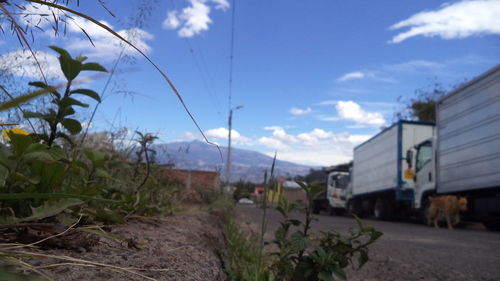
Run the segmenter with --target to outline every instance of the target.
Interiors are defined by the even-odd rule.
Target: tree
[[[426,88],[422,88],[415,90],[415,96],[411,98],[403,110],[397,113],[396,114],[397,119],[415,119],[419,121],[436,122],[436,108],[437,102],[444,94],[448,92],[443,86],[440,82],[435,82]]]

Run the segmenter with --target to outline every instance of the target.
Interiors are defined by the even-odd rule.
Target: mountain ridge
[[[227,147],[219,146],[220,150],[215,146],[196,140],[189,142],[182,141],[158,144],[154,144],[150,147],[156,151],[155,161],[160,164],[175,164],[176,168],[182,169],[199,170],[216,171],[220,173],[221,179],[225,179],[226,166],[225,161],[227,154]],[[266,171],[270,171],[273,160],[273,158],[262,153],[255,151],[231,147],[231,182],[235,182],[240,180],[259,183],[264,181],[264,175]],[[310,170],[317,167],[298,164],[277,159],[275,165],[275,176],[293,177],[307,174]]]

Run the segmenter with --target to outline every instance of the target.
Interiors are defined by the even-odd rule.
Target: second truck
[[[467,216],[472,219],[480,221],[490,230],[500,230],[500,64],[480,76],[456,89],[439,100],[436,109],[437,123],[409,121],[400,121],[388,128],[354,149],[351,178],[344,200],[329,197],[330,202],[334,202],[341,207],[343,203],[348,214],[371,215],[383,220],[395,217],[418,216],[425,218],[425,213],[429,205],[428,196],[446,194],[467,196],[469,202]]]

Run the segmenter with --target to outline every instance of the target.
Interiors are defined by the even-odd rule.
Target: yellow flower
[[[5,141],[10,141],[9,133],[10,134],[14,134],[29,135],[30,133],[22,129],[18,128],[11,128],[13,129],[9,129],[3,130],[2,135]]]

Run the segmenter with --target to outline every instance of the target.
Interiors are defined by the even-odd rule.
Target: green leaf
[[[0,193],[0,200],[19,200],[34,199],[67,198],[75,198],[83,200],[97,201],[113,203],[120,203],[120,201],[90,196],[81,195],[77,194],[61,193]]]
[[[290,241],[291,245],[290,245],[293,250],[294,251],[298,252],[304,250],[308,248],[310,244],[308,238],[304,236],[301,232],[297,231],[298,232],[294,232],[290,237]]]
[[[55,46],[51,46],[49,47],[60,54],[59,59],[61,69],[67,80],[70,81],[74,80],[78,75],[80,72],[82,67],[82,63],[80,61],[72,59],[69,53],[65,50],[61,48]]]
[[[99,64],[97,63],[86,63],[82,65],[81,70],[90,71],[96,71],[107,72],[107,70]]]
[[[85,150],[84,153],[87,157],[92,163],[95,168],[97,168],[102,167],[105,163],[105,158],[106,154],[103,152],[96,150]]]
[[[47,89],[48,90],[59,98],[61,97],[60,93],[58,92],[57,91],[54,87],[50,86],[43,82],[39,81],[34,81],[36,82],[29,82],[28,85],[36,87],[43,89]]]
[[[75,59],[80,62],[83,62],[89,58],[86,56],[77,56]]]
[[[37,112],[25,111],[23,115],[24,118],[32,118],[41,119],[46,121],[50,123],[54,122],[54,121],[56,118],[57,113],[55,111],[51,110],[49,110],[49,113],[45,114],[39,113]]]
[[[334,278],[333,278],[331,273],[324,271],[322,271],[318,274],[318,278],[321,280],[326,281],[334,281]]]
[[[90,105],[81,102],[73,98],[69,97],[64,97],[64,98],[58,101],[57,102],[58,106],[64,108],[64,107],[68,107],[70,106],[75,105],[83,107],[87,107]]]
[[[73,107],[67,107],[65,108],[64,108],[62,112],[62,116],[64,117],[75,114],[75,109],[74,111]]]
[[[9,170],[5,167],[2,165],[0,165],[0,188],[3,188],[5,185],[6,179],[8,178],[9,174]]]
[[[54,160],[50,153],[47,151],[35,151],[27,153],[24,154],[22,159],[25,161],[30,161],[28,162],[35,161],[50,162]]]
[[[72,135],[75,135],[79,133],[82,129],[82,127],[79,121],[78,121],[74,119],[66,118],[62,120],[61,123]]]
[[[25,111],[23,115],[24,118],[34,118],[43,119],[45,116],[45,114],[39,113],[37,112]]]
[[[58,53],[59,53],[60,56],[64,56],[71,57],[69,53],[65,50],[59,47],[55,46],[51,45],[53,46],[49,46],[49,48],[50,48]]]
[[[38,151],[46,151],[48,148],[48,146],[44,144],[37,143],[33,143],[26,149],[26,153],[28,153]]]
[[[27,102],[38,97],[49,93],[56,89],[52,88],[50,89],[44,89],[32,92],[28,94],[22,95],[14,98],[6,102],[2,103],[0,103],[0,112],[3,111],[19,106],[22,104]]]
[[[103,169],[96,169],[95,174],[96,177],[105,178],[111,178],[110,174],[106,171]]]
[[[54,216],[62,212],[70,207],[77,206],[82,204],[85,202],[78,199],[70,198],[64,198],[66,199],[61,199],[53,201],[45,201],[42,206],[36,207],[32,207],[32,215],[28,217],[19,219],[18,223],[19,222],[28,221],[33,221],[40,220],[45,218]]]
[[[10,174],[10,178],[17,182],[26,182],[32,184],[37,184],[41,181],[40,180],[37,176],[29,177],[21,173],[17,172],[11,172]]]
[[[360,268],[369,260],[368,253],[366,249],[360,249],[359,251],[359,255],[358,259],[359,267]]]
[[[37,191],[46,192],[55,192],[59,191],[63,181],[66,175],[65,170],[65,165],[60,162],[53,162],[49,163],[46,161],[40,160],[32,163],[31,167],[32,173],[39,176],[40,180],[39,186],[37,187]]]
[[[347,280],[347,276],[345,272],[342,268],[334,268],[332,271],[335,276],[336,276],[342,280]]]
[[[8,135],[11,141],[12,146],[16,155],[18,156],[22,155],[33,142],[31,137],[28,135],[16,134],[12,133],[8,133]]]
[[[99,94],[92,90],[88,89],[75,89],[77,90],[73,90],[69,93],[74,94],[80,94],[85,95],[92,98],[97,101],[100,102],[101,102],[101,98],[100,98]]]
[[[66,134],[59,132],[57,134],[56,132],[56,137],[59,138],[65,139],[69,144],[74,145],[74,143],[71,137]]]
[[[49,152],[55,160],[59,160],[64,159],[66,158],[66,154],[64,150],[61,147],[57,146],[52,146],[49,150]]]

